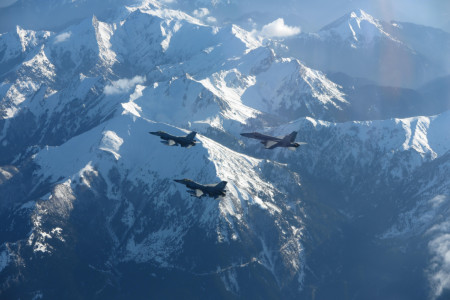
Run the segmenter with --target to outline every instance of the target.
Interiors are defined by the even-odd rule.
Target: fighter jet
[[[188,188],[190,189],[189,193],[194,196],[198,198],[202,198],[201,197],[206,195],[210,197],[214,197],[215,199],[221,196],[225,196],[225,187],[227,183],[227,181],[221,181],[220,183],[214,184],[207,184],[203,185],[195,182],[189,179],[185,179],[179,180],[176,179],[173,181],[183,184]]]
[[[174,136],[163,131],[159,131],[155,132],[149,132],[150,134],[158,136],[165,141],[160,141],[163,143],[170,146],[175,146],[180,145],[181,147],[185,147],[189,148],[195,145],[197,141],[193,139],[195,138],[196,132],[194,131],[185,136]]]
[[[262,134],[257,132],[247,133],[241,133],[241,135],[250,138],[261,140],[261,142],[265,147],[267,149],[273,149],[277,147],[284,147],[289,149],[294,150],[301,145],[308,144],[303,142],[294,142],[298,132],[294,131],[290,134],[285,136],[275,137],[270,136]]]

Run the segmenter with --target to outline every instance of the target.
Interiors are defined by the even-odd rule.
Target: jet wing
[[[265,144],[265,148],[268,149],[272,149],[276,147],[279,142],[275,141],[267,141]]]
[[[265,141],[268,140],[277,141],[281,140],[279,138],[266,135],[257,132],[253,132],[251,133],[241,133],[241,137],[242,136],[250,138],[257,139]]]

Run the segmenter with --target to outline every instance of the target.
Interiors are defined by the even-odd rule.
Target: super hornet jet
[[[294,131],[290,134],[285,136],[275,137],[270,136],[262,134],[257,132],[247,133],[241,133],[241,135],[246,137],[260,140],[263,145],[264,145],[266,149],[273,149],[277,147],[283,147],[291,149],[289,150],[294,150],[301,145],[308,144],[303,142],[295,142],[295,139],[298,132]]]
[[[189,193],[194,196],[200,198],[205,195],[207,195],[211,197],[217,198],[221,196],[225,196],[225,187],[227,183],[227,181],[221,181],[220,183],[214,184],[207,184],[203,185],[195,182],[189,179],[185,179],[179,180],[176,179],[173,181],[183,184],[188,188],[190,189]]]
[[[175,146],[180,145],[181,147],[185,147],[189,148],[195,145],[197,141],[193,139],[195,138],[196,132],[194,131],[185,136],[175,136],[167,133],[163,131],[159,131],[155,132],[149,132],[150,134],[158,136],[165,141],[160,141],[163,143],[170,146]]]

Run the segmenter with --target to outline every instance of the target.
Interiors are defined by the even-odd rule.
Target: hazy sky
[[[386,21],[396,20],[409,22],[436,27],[450,29],[450,0],[285,0],[281,1],[265,0],[241,0],[239,6],[248,11],[254,10],[266,14],[278,14],[278,17],[283,17],[289,24],[301,26],[306,31],[315,31],[348,12],[360,8],[377,18]],[[189,1],[187,0],[177,0],[180,1]]]
[[[209,8],[213,16],[238,23],[250,18],[257,22],[259,26],[273,22],[279,18],[283,18],[287,25],[298,26],[304,31],[315,31],[352,10],[360,8],[379,19],[387,21],[396,20],[442,28],[450,32],[450,0],[197,0],[165,0],[175,5],[180,5],[191,13],[197,8],[204,6]],[[21,13],[22,8],[19,4],[21,0],[15,6],[14,10],[9,9],[16,0],[0,0],[0,22],[0,31],[2,31],[22,19],[22,23],[27,27],[33,27],[33,23],[29,20],[34,14]],[[99,0],[89,0],[81,12],[72,11],[74,15],[89,17],[93,13],[88,11],[89,3],[94,3]],[[36,20],[36,27],[46,28],[43,18]],[[231,5],[211,5],[219,1],[223,3],[234,3]],[[36,7],[46,2],[35,0]],[[129,2],[138,0],[127,0]],[[116,1],[109,1],[110,4]]]

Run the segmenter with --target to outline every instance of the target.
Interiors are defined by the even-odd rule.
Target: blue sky
[[[6,7],[12,4],[18,0],[0,0],[0,8],[2,7]]]

